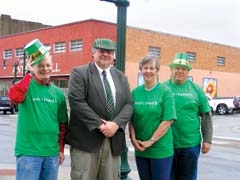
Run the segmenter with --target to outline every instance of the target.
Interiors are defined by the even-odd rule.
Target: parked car
[[[208,102],[211,108],[212,114],[213,116],[213,114],[216,110],[216,105],[211,96],[207,94],[206,95],[206,96],[208,100]]]
[[[234,104],[233,105],[234,97],[216,97],[214,98],[213,99],[214,103],[215,101],[216,106],[216,110],[217,114],[222,115],[229,114],[234,112],[236,108]]]
[[[5,96],[1,96],[0,99],[0,111],[4,113],[5,115],[7,112],[11,112],[11,114],[15,114],[17,110],[17,106],[8,98],[10,97]]]

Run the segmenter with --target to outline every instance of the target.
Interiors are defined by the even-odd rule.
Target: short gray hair
[[[160,65],[158,56],[148,55],[144,57],[139,63],[139,70],[142,70],[142,67],[146,64],[150,62],[154,62],[155,64],[155,66],[157,70],[157,73],[160,69]]]

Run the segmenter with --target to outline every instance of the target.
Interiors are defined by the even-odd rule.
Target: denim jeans
[[[57,156],[50,157],[32,156],[18,156],[17,159],[16,179],[17,180],[56,180],[59,178],[58,177],[59,157]]]
[[[135,157],[139,176],[141,180],[170,180],[171,170],[173,157],[171,155],[171,157],[160,159],[153,159],[149,158]]]
[[[172,175],[171,179],[174,180],[196,180],[197,178],[198,162],[200,151],[200,145],[197,145],[197,146],[186,148],[182,148],[174,149],[174,155],[173,162]]]

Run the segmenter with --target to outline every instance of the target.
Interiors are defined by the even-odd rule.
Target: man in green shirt
[[[173,134],[174,142],[174,156],[172,172],[172,180],[193,180],[197,179],[197,173],[198,161],[200,150],[204,153],[208,153],[210,149],[212,141],[212,127],[211,110],[204,92],[199,86],[188,79],[189,72],[192,68],[189,63],[188,55],[183,53],[177,53],[174,60],[169,66],[171,69],[171,78],[163,84],[167,85],[171,89],[174,96],[176,109],[177,119],[172,125]]]
[[[16,161],[16,180],[32,180],[36,179],[53,180],[58,180],[58,172],[59,164],[62,164],[65,158],[64,153],[64,140],[68,125],[68,117],[65,97],[61,89],[52,83],[51,83],[50,79],[53,69],[53,65],[52,58],[49,51],[38,39],[35,39],[27,44],[24,48],[28,55],[27,68],[32,73],[27,73],[22,80],[14,84],[9,90],[9,97],[19,108],[18,115],[16,139],[15,151]]]

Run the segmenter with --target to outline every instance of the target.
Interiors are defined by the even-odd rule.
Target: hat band
[[[174,63],[181,65],[187,65],[188,67],[189,63],[187,60],[183,59],[175,59],[173,63],[176,64]]]
[[[43,55],[42,52],[38,51],[37,51],[31,55],[32,59],[33,60],[34,60]]]

